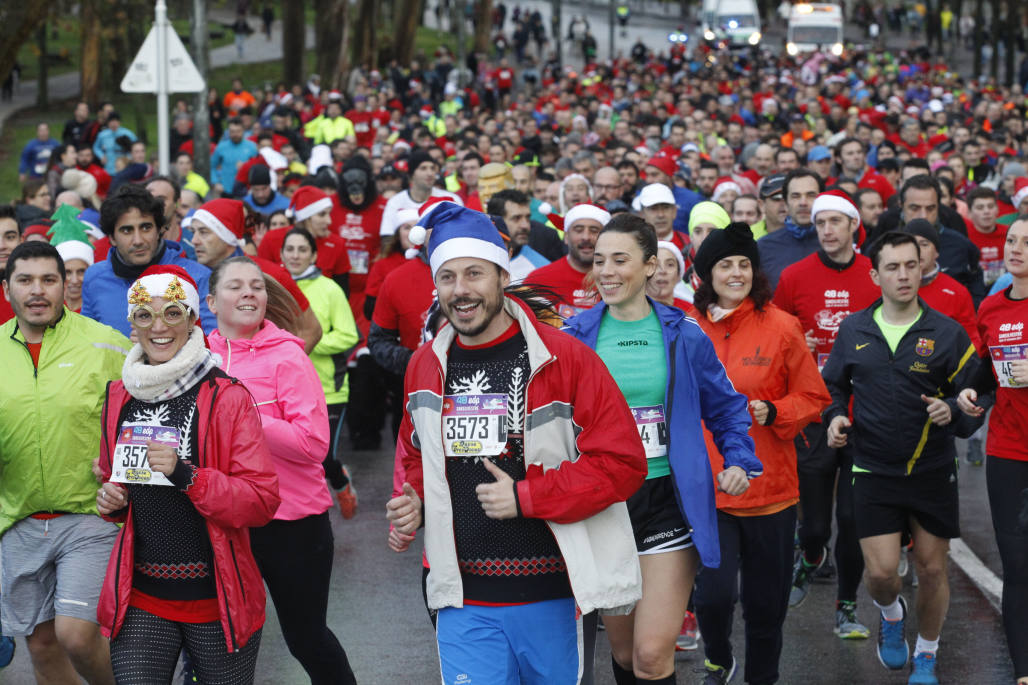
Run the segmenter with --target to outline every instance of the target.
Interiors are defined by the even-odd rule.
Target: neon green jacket
[[[309,122],[304,126],[303,132],[304,136],[312,140],[313,144],[329,144],[338,139],[349,137],[355,137],[355,131],[352,121],[343,116],[331,119],[322,114]]]
[[[4,377],[0,387],[0,536],[21,519],[38,512],[59,512],[81,514],[96,514],[97,483],[92,473],[92,462],[99,454],[102,409],[108,382],[120,378],[123,364],[131,343],[117,330],[65,309],[62,318],[44,332],[37,369],[15,318],[0,326],[0,363]]]
[[[349,394],[347,371],[347,360],[349,352],[359,340],[359,333],[344,291],[332,280],[315,271],[312,276],[297,278],[297,284],[308,300],[311,308],[322,328],[322,337],[309,355],[320,378],[328,405],[347,403]]]

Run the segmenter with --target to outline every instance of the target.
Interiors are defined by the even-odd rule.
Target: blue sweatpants
[[[513,606],[488,606],[466,605],[462,608],[444,608],[438,612],[437,637],[443,685],[577,685],[581,680],[583,668],[583,647],[582,618],[572,597]]]

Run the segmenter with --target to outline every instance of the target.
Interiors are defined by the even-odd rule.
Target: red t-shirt
[[[316,265],[326,277],[332,277],[350,272],[350,263],[343,242],[338,238],[330,236],[323,238],[317,238],[316,242],[318,250]],[[274,263],[281,264],[281,248],[286,235],[293,227],[288,226],[269,231],[262,240],[258,249],[258,256]]]
[[[402,251],[398,252],[394,252],[374,262],[369,272],[365,287],[365,294],[369,297],[378,297],[382,286],[388,275],[408,261]]]
[[[435,292],[435,286],[432,279],[430,267],[420,257],[408,261],[387,276],[376,301],[373,322],[383,329],[399,331],[401,345],[411,350],[416,350],[421,341],[421,334],[426,321],[426,314],[432,303]]]
[[[1002,387],[1004,381],[1000,377],[1005,359],[1025,358],[1028,354],[1028,299],[1016,300],[1009,298],[1010,287],[1003,291],[987,297],[981,304],[978,311],[978,327],[984,344],[988,349],[1001,386],[997,389],[995,407],[990,418],[986,452],[990,455],[1028,462],[1028,423],[1024,417],[1028,416],[1028,388]]]
[[[573,268],[566,257],[532,271],[525,279],[525,283],[544,286],[554,291],[562,299],[557,305],[558,313],[565,318],[573,316],[583,310],[590,308],[599,302],[599,295],[595,287],[587,289],[584,281],[586,274],[580,272]]]
[[[857,254],[850,266],[840,270],[826,265],[819,251],[789,266],[783,271],[778,283],[773,302],[780,308],[798,318],[805,332],[812,331],[817,340],[814,356],[819,368],[823,368],[835,342],[841,322],[852,313],[870,306],[882,295],[880,289],[870,278],[871,262],[866,256]]]
[[[357,144],[361,147],[370,148],[374,142],[376,129],[373,125],[373,116],[371,112],[364,111],[350,110],[343,115],[353,123]]]
[[[37,343],[26,342],[26,345],[29,351],[34,364],[34,366],[38,368],[39,358],[41,350],[41,342]]]
[[[921,285],[918,294],[928,306],[954,320],[962,326],[980,354],[984,351],[980,335],[979,335],[973,301],[966,287],[948,275],[940,272],[930,283]]]
[[[4,295],[0,295],[0,325],[13,318],[15,315],[10,303]]]
[[[967,221],[967,236],[979,249],[981,254],[980,263],[986,285],[989,286],[1001,276],[1004,270],[1003,259],[1004,247],[1006,239],[1007,226],[998,225],[992,233],[984,233],[975,228],[971,222]]]

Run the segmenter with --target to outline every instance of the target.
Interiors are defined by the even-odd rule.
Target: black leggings
[[[778,669],[783,640],[783,626],[787,612],[792,573],[793,538],[796,518],[796,506],[791,506],[774,514],[754,516],[735,516],[721,511],[717,513],[721,560],[719,568],[702,568],[697,576],[694,597],[697,621],[703,639],[706,658],[714,664],[727,667],[732,663],[731,633],[736,601],[741,599],[745,631],[745,681],[752,685],[769,685],[778,681]]]
[[[130,605],[118,635],[110,643],[111,661],[116,683],[123,684],[171,683],[179,659],[180,651],[184,648],[190,657],[193,671],[203,685],[248,685],[253,683],[262,630],[257,630],[239,651],[229,653],[220,621],[205,623],[181,623],[170,621]]]
[[[314,685],[342,683],[347,685],[356,683],[344,649],[327,625],[327,609],[330,578],[333,560],[333,538],[328,512],[292,521],[275,520],[265,526],[250,530],[252,550],[273,601],[286,644],[291,654],[300,662]]]
[[[828,448],[823,424],[809,424],[796,441],[800,466],[798,473],[802,520],[799,533],[804,555],[808,561],[815,561],[831,538],[833,502],[838,533],[833,551],[838,574],[837,597],[838,601],[855,601],[864,568],[864,560],[856,532],[852,477],[852,461],[848,450]]]
[[[988,456],[987,461],[987,487],[992,515],[992,519],[1003,570],[1002,612],[1008,647],[1014,667],[1015,677],[1020,678],[1028,677],[1028,561],[1028,462]]]
[[[328,453],[323,462],[323,467],[332,489],[340,490],[348,484],[349,480],[343,471],[341,463],[336,457],[342,424],[342,420],[346,413],[347,403],[328,404],[329,434],[330,443]]]

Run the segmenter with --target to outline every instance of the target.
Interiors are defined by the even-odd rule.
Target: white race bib
[[[442,409],[444,453],[446,457],[496,456],[502,453],[507,444],[507,393],[499,394],[466,394],[445,396]]]
[[[147,442],[154,442],[168,445],[177,449],[179,445],[179,431],[175,428],[127,423],[122,425],[114,451],[112,474],[110,480],[114,482],[133,484],[146,484],[170,486],[174,485],[162,472],[151,471],[147,458]]]
[[[1026,386],[1017,382],[1013,377],[1011,362],[1028,359],[1028,344],[1020,344],[1022,345],[994,346],[989,348],[998,382],[1001,387],[1008,388],[1021,388]]]
[[[666,457],[668,453],[668,433],[665,420],[664,409],[661,405],[642,407],[632,407],[631,410],[648,459]]]
[[[368,274],[369,254],[367,250],[349,249],[347,251],[351,269],[349,273],[360,274]]]

